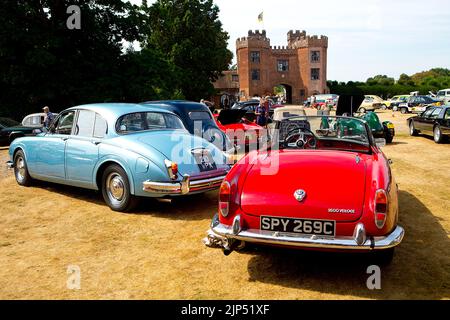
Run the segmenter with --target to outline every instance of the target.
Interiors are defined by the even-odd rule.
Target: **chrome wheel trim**
[[[414,131],[415,131],[413,122],[411,120],[410,127],[410,135],[414,135]]]
[[[26,167],[24,158],[22,156],[18,156],[16,159],[15,164],[15,169],[16,179],[20,182],[21,182],[25,179],[26,173]]]
[[[435,142],[437,142],[441,139],[440,138],[441,133],[439,127],[435,127],[434,130],[434,138]]]
[[[125,183],[122,176],[118,173],[117,172],[113,172],[108,175],[105,185],[107,195],[109,199],[113,205],[119,205],[124,201],[125,197]]]

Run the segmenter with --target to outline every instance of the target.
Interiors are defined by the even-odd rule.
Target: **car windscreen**
[[[319,140],[329,140],[351,142],[364,145],[369,146],[371,141],[370,134],[367,130],[366,123],[362,120],[357,118],[349,117],[319,116],[302,116],[300,117],[294,117],[282,120],[279,125],[279,140],[281,141],[294,134],[301,132],[308,134],[312,133]]]
[[[19,125],[19,122],[16,121],[12,119],[6,118],[0,118],[0,123],[3,127],[7,128],[5,127],[10,127]]]
[[[120,134],[142,131],[153,130],[180,129],[185,129],[184,125],[178,117],[174,115],[166,113],[152,112],[139,112],[135,113],[132,113],[121,116],[117,121],[116,126],[116,131]]]

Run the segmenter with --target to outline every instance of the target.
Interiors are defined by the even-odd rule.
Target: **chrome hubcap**
[[[412,136],[414,133],[414,126],[412,122],[410,125],[410,132]]]
[[[435,140],[436,141],[438,141],[440,138],[440,132],[439,128],[435,128],[434,132]]]
[[[18,157],[16,160],[15,169],[16,167],[16,178],[21,181],[25,178],[26,171],[25,162],[23,158],[22,157]]]
[[[106,183],[106,185],[108,196],[113,202],[119,202],[123,200],[125,192],[124,182],[121,176],[117,173],[111,173],[108,177]]]

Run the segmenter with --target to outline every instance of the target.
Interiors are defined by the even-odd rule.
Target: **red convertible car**
[[[247,242],[266,245],[313,249],[318,250],[370,252],[376,250],[375,256],[387,263],[393,258],[394,247],[402,241],[404,230],[398,223],[398,189],[389,165],[389,161],[377,145],[366,122],[357,118],[323,116],[287,118],[277,122],[272,141],[279,141],[269,149],[252,152],[238,162],[227,175],[220,188],[218,209],[204,242],[209,247],[222,248],[227,255]]]
[[[245,118],[246,110],[234,109],[227,109],[221,111],[218,115],[214,115],[217,124],[220,130],[224,132],[232,142],[236,145],[247,150],[249,145],[254,145],[256,149],[260,136],[261,137],[265,134],[265,129],[253,122],[248,120]]]

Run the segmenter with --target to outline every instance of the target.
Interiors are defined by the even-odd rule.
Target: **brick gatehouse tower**
[[[287,46],[271,47],[270,40],[266,36],[266,31],[249,31],[247,37],[238,38],[236,42],[237,66],[240,99],[245,100],[255,95],[273,95],[274,87],[281,85],[285,87],[287,103],[302,103],[309,95],[329,92],[326,83],[328,38],[324,36],[308,36],[305,31],[288,31],[287,36]]]

